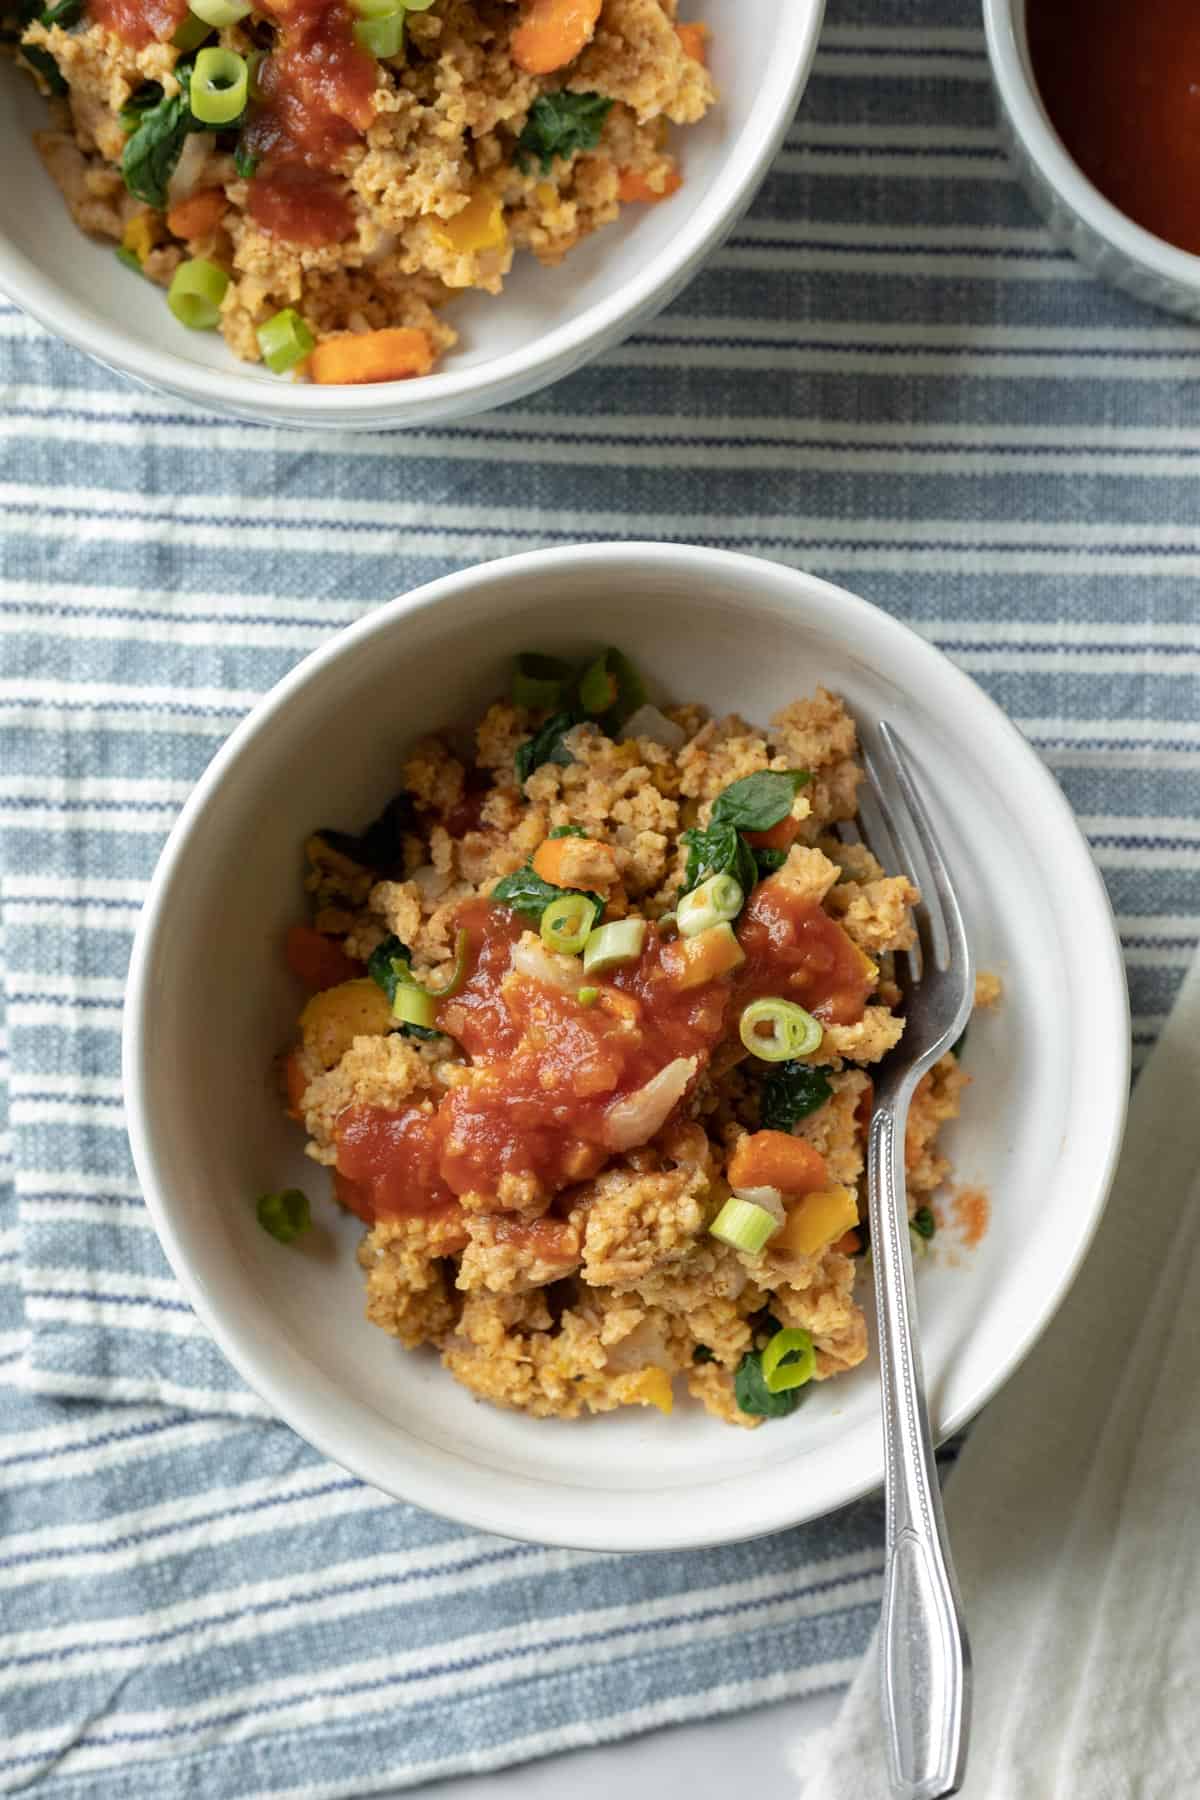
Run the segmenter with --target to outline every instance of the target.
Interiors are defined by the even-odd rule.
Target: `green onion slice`
[[[812,1379],[816,1371],[816,1353],[810,1333],[803,1328],[782,1328],[772,1336],[761,1353],[761,1370],[766,1387],[770,1393],[777,1394],[801,1387]]]
[[[577,954],[584,950],[594,926],[598,913],[595,903],[584,894],[571,892],[551,901],[542,914],[539,930],[542,941],[549,949],[571,955]]]
[[[193,66],[189,90],[189,104],[194,117],[204,125],[223,126],[233,123],[245,110],[248,95],[249,73],[245,59],[235,52],[214,45],[198,52]]]
[[[739,1034],[746,1049],[764,1061],[780,1062],[810,1054],[819,1048],[823,1037],[823,1028],[812,1015],[793,1002],[773,998],[759,1000],[746,1007],[740,1018]]]
[[[611,969],[638,961],[642,953],[647,929],[646,922],[643,918],[629,918],[612,922],[592,931],[587,939],[583,953],[583,963],[585,974],[603,973]]]
[[[682,898],[677,904],[676,923],[681,936],[692,937],[717,924],[731,922],[741,910],[744,900],[743,889],[733,877],[725,873],[718,873],[711,876]]]
[[[212,28],[190,10],[184,17],[171,38],[172,45],[185,55],[199,47],[211,34]]]
[[[586,1007],[594,1006],[600,997],[600,988],[593,986],[583,986],[578,989],[576,998],[581,1006]]]
[[[189,329],[206,330],[215,328],[218,322],[221,302],[228,286],[229,278],[223,270],[205,259],[198,258],[181,263],[175,272],[167,292],[167,302],[175,317]]]
[[[436,1005],[434,998],[422,988],[413,985],[401,984],[396,987],[392,1004],[393,1014],[402,1023],[430,1030],[435,1029]]]
[[[709,1229],[712,1236],[738,1250],[753,1255],[761,1251],[771,1237],[779,1228],[779,1221],[771,1211],[750,1201],[733,1196],[725,1202]]]
[[[309,327],[293,308],[284,308],[256,329],[256,335],[263,359],[269,369],[276,374],[285,373],[306,357],[314,347],[315,339]]]
[[[523,653],[516,656],[511,686],[511,696],[515,705],[531,709],[554,710],[572,676],[570,666],[558,659],[536,653]]]
[[[403,43],[405,13],[398,7],[380,15],[361,18],[353,26],[353,36],[358,45],[379,60],[385,60],[398,56]]]
[[[250,0],[189,0],[189,11],[210,28],[223,29],[234,25],[252,11]]]
[[[256,1213],[259,1225],[280,1243],[290,1244],[309,1228],[311,1221],[309,1201],[302,1190],[293,1188],[263,1195],[256,1201]]]
[[[458,994],[466,983],[469,957],[470,934],[466,928],[460,928],[456,934],[454,948],[454,965],[450,976],[442,987],[425,989],[431,999],[438,1000],[450,998]],[[408,1021],[418,1023],[422,1021]]]

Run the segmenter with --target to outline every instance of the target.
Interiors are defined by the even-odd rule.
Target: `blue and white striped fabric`
[[[0,308],[4,562],[0,635],[0,903],[7,1030],[0,1096],[8,1117],[0,1207],[0,1788],[99,1800],[183,1796],[354,1796],[845,1682],[871,1629],[881,1564],[875,1504],[766,1542],[715,1553],[622,1560],[498,1543],[381,1499],[263,1417],[181,1302],[140,1204],[122,1129],[118,1045],[123,976],[137,909],[174,811],[234,721],[307,650],[390,594],[470,561],[542,543],[641,535],[752,548],[847,583],[923,631],[984,684],[1044,754],[1078,811],[1108,881],[1127,952],[1139,1054],[1151,1044],[1197,936],[1200,905],[1199,337],[1102,289],[1050,243],[1007,174],[994,125],[981,37],[970,10],[948,0],[836,0],[804,108],[752,214],[669,314],[596,366],[505,413],[404,437],[310,438],[205,418],[132,389]]]

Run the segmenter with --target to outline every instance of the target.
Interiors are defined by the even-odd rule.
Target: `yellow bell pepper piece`
[[[301,1013],[300,1026],[303,1044],[315,1052],[324,1069],[333,1068],[358,1036],[383,1036],[396,1024],[389,1001],[381,988],[372,979],[362,978],[343,983],[313,995]]]
[[[501,201],[493,191],[484,187],[476,193],[462,210],[436,228],[436,236],[445,246],[461,254],[472,254],[501,247],[506,243],[508,234]]]
[[[820,1253],[858,1224],[857,1202],[853,1193],[840,1185],[807,1194],[788,1206],[784,1225],[771,1242],[770,1249],[811,1257]]]
[[[163,223],[161,217],[153,211],[146,210],[136,214],[125,226],[122,235],[122,247],[137,256],[139,263],[144,263],[148,254],[160,243],[163,233]]]
[[[642,1370],[627,1386],[626,1395],[628,1400],[641,1404],[652,1405],[666,1415],[673,1411],[673,1393],[671,1379],[667,1371],[658,1366]]]

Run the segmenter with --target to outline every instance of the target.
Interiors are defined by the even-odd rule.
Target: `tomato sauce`
[[[164,42],[171,39],[188,12],[187,0],[88,0],[88,17],[135,49],[143,49],[156,42]]]
[[[874,980],[866,961],[841,926],[814,901],[800,899],[780,880],[767,880],[756,887],[737,925],[737,936],[747,959],[737,976],[738,1004],[766,996],[790,999],[824,1022],[847,1025],[860,1021]]]
[[[1027,29],[1033,71],[1045,108],[1066,148],[1087,178],[1125,215],[1163,239],[1193,253],[1200,253],[1200,11],[1192,0],[1144,0],[1134,9],[1124,0],[1028,0]]]
[[[352,233],[355,219],[344,181],[335,171],[344,155],[360,142],[373,116],[371,98],[376,88],[378,64],[353,41],[353,16],[343,0],[263,0],[263,9],[277,26],[278,36],[272,52],[261,64],[257,78],[258,96],[243,134],[244,148],[259,161],[249,187],[248,212],[262,230],[289,242],[317,246],[339,242]]]

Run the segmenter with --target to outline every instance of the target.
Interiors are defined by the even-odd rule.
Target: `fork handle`
[[[945,1530],[918,1339],[908,1227],[904,1159],[905,1128],[912,1082],[876,1105],[869,1133],[867,1154],[871,1234],[878,1322],[885,1457],[886,1552],[880,1637],[883,1712],[892,1790],[899,1800],[932,1800],[958,1792],[965,1770],[970,1701],[970,1654]]]

